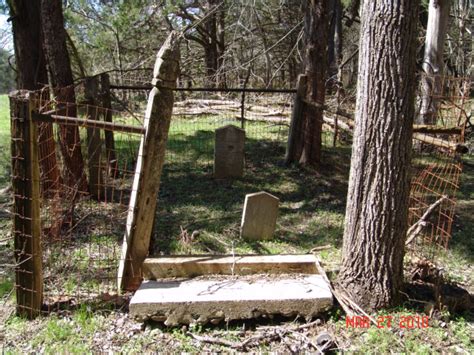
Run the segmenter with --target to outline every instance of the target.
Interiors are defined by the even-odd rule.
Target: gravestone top
[[[245,130],[239,128],[233,125],[228,125],[215,130],[215,145],[214,168],[214,178],[221,179],[239,177],[243,177],[244,163]]]
[[[244,208],[242,217],[241,228],[241,237],[247,240],[265,240],[273,238],[276,225],[276,220],[278,215],[279,199],[271,194],[262,191],[257,193],[247,194],[245,198]]]

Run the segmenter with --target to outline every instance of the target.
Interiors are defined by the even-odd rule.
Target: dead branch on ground
[[[407,240],[405,244],[405,245],[409,245],[421,232],[423,228],[427,226],[427,220],[428,218],[433,212],[442,202],[448,198],[447,196],[442,196],[430,206],[429,207],[418,221],[409,228],[407,232]]]

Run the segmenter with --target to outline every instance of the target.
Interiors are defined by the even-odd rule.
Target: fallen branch
[[[429,207],[418,221],[409,228],[407,232],[407,240],[405,244],[405,245],[409,245],[421,232],[423,228],[427,225],[427,220],[428,218],[433,212],[442,202],[448,198],[447,196],[442,196]]]
[[[468,152],[468,148],[464,144],[447,141],[442,139],[433,137],[425,134],[418,133],[414,133],[412,138],[425,143],[441,148],[444,148],[455,152],[458,153],[464,154]]]
[[[335,290],[325,271],[322,267],[321,265],[318,257],[316,257],[316,261],[315,263],[319,273],[327,284],[334,297],[336,298],[346,314],[349,316],[352,316],[356,314],[351,310],[347,304],[342,298],[337,290]]]
[[[256,346],[263,341],[270,341],[278,339],[282,339],[285,335],[292,334],[296,334],[308,344],[317,350],[320,351],[319,347],[302,334],[298,333],[299,331],[310,328],[310,327],[321,324],[321,320],[317,319],[315,321],[301,325],[297,327],[288,328],[282,327],[265,327],[263,333],[248,338],[241,342],[235,342],[229,341],[219,338],[198,335],[187,331],[187,334],[194,339],[204,343],[225,346],[237,350],[245,351],[252,346]]]
[[[312,253],[324,250],[331,249],[332,247],[332,245],[328,244],[327,245],[319,246],[315,247],[310,250],[310,253]]]
[[[334,288],[331,283],[326,273],[320,264],[319,260],[316,256],[316,266],[323,279],[328,285],[335,298],[336,298],[343,309],[348,316],[360,315],[361,314],[368,318],[374,325],[378,325],[375,319],[369,315],[359,306],[346,295],[342,292]]]
[[[238,349],[241,347],[242,343],[233,342],[225,340],[224,339],[205,336],[201,336],[190,332],[185,333],[194,339],[203,343],[213,344],[216,345],[220,345],[232,348],[233,349]]]
[[[341,129],[345,131],[352,132],[353,128],[352,126],[344,122],[345,121],[338,120],[337,125],[339,130],[340,129]],[[331,126],[331,127],[335,127],[336,125],[335,119],[331,118],[327,116],[323,116],[323,122]]]

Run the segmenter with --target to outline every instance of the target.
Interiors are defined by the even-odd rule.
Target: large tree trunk
[[[362,23],[359,50],[359,70],[354,138],[344,232],[342,269],[339,275],[339,284],[357,304],[369,311],[393,305],[399,298],[399,292],[403,283],[403,262],[407,225],[409,188],[409,173],[414,106],[416,49],[415,45],[418,2],[413,0],[385,1],[364,0],[362,11]]]
[[[421,124],[436,124],[439,99],[435,98],[442,93],[442,84],[443,64],[444,44],[445,42],[449,17],[450,5],[451,0],[430,0],[429,5],[428,22],[425,41],[425,47],[422,68],[423,66],[424,75],[421,82],[422,96],[420,115],[417,121]]]
[[[40,9],[40,0],[9,0],[10,15],[12,19],[12,26],[14,41],[16,69],[17,69],[17,89],[35,90],[41,87],[41,84],[47,84],[47,77],[44,54],[41,45],[41,21],[39,9]]]
[[[305,100],[314,104],[305,104],[303,111],[302,124],[295,132],[294,147],[288,147],[288,150],[294,153],[287,157],[287,163],[298,162],[303,165],[311,165],[316,166],[320,163],[321,157],[321,138],[323,118],[323,112],[322,107],[325,101],[325,86],[327,67],[328,19],[328,12],[329,0],[308,0],[304,2],[304,46],[305,50],[304,57],[304,71],[307,77],[307,82]]]
[[[40,0],[9,0],[8,3],[12,20],[12,26],[14,41],[15,55],[15,59],[17,71],[17,89],[38,90],[48,81],[44,53],[42,46],[41,29],[40,4]],[[39,158],[41,169],[41,179],[43,183],[43,190],[55,190],[60,180],[60,174],[57,163],[55,146],[54,145],[52,123],[40,123],[38,136],[39,142]]]
[[[41,5],[42,26],[44,38],[43,42],[52,84],[56,98],[58,102],[64,102],[75,103],[75,96],[73,82],[73,77],[66,42],[66,35],[62,10],[62,4],[61,0],[42,0]],[[81,145],[78,127],[66,125],[60,125],[60,146],[65,165],[64,178],[66,184],[73,189],[77,189],[82,192],[87,191],[87,183],[84,171],[84,163],[81,151]],[[70,116],[76,116],[76,109],[73,107],[69,107],[66,113]]]

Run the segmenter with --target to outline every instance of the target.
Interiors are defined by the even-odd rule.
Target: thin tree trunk
[[[424,124],[436,124],[439,99],[435,98],[442,93],[442,82],[444,45],[445,42],[449,17],[450,5],[451,0],[430,0],[429,5],[428,23],[426,32],[425,47],[422,67],[425,75],[423,76],[421,84],[422,96],[420,115],[417,123]]]
[[[262,25],[259,15],[257,10],[254,10],[257,23],[258,29],[261,35],[263,46],[265,58],[265,86],[269,88],[271,88],[271,75],[272,63],[270,55],[268,48],[269,48],[268,43],[267,36]]]
[[[64,102],[75,103],[75,94],[73,84],[73,77],[66,42],[66,33],[64,27],[64,21],[62,11],[62,4],[61,0],[42,0],[41,5],[42,26],[44,35],[43,42],[50,73],[51,83],[54,89],[54,93],[58,102]],[[87,191],[87,185],[86,176],[84,172],[84,163],[81,151],[81,145],[78,127],[64,125],[60,125],[60,147],[65,165],[64,179],[66,184],[73,189],[77,189],[82,192]],[[69,107],[66,113],[70,116],[76,116],[76,109],[73,107]]]
[[[224,11],[222,8],[217,11],[220,13],[214,13],[208,16],[203,25],[205,29],[204,31],[205,35],[201,44],[204,48],[206,71],[207,77],[206,84],[210,87],[220,87],[224,83],[219,73],[221,66],[223,63],[223,56],[225,48],[224,37]],[[206,14],[213,10],[217,6],[224,1],[222,0],[207,0],[207,1],[204,7]]]
[[[217,37],[218,59],[217,57],[218,63],[217,71],[218,73],[218,79],[217,86],[224,88],[227,86],[226,72],[220,73],[222,69],[224,64],[225,42],[225,2],[216,14],[217,18]]]
[[[362,20],[359,50],[359,70],[354,138],[346,213],[343,247],[343,260],[339,280],[340,287],[359,305],[369,311],[393,305],[399,298],[403,282],[403,262],[407,225],[409,188],[409,173],[414,105],[416,49],[415,45],[418,3],[414,0],[384,1],[364,0],[362,10]]]
[[[340,64],[342,57],[342,5],[340,0],[331,0],[330,24],[329,25],[328,50],[328,75],[331,79],[331,83],[332,81],[337,80],[339,64]]]
[[[42,46],[41,29],[40,0],[9,0],[8,3],[12,20],[12,27],[14,39],[15,57],[17,72],[17,89],[38,90],[48,81],[46,69],[46,63],[44,53]],[[58,168],[53,136],[53,129],[51,123],[41,123],[38,128],[39,150],[39,159],[41,170],[41,176],[43,191],[56,190],[60,180],[60,173]]]

